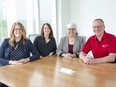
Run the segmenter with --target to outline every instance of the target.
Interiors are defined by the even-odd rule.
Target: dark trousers
[[[0,87],[10,87],[6,85],[0,82]]]

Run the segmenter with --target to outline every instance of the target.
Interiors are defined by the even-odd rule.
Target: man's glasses
[[[101,25],[99,26],[91,26],[94,28],[101,28],[105,25]]]

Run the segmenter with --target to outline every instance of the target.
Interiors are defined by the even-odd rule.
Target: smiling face
[[[68,32],[68,36],[71,37],[75,37],[75,36],[77,32],[76,28],[76,24],[74,23],[68,23],[67,26]]]
[[[76,34],[76,29],[72,28],[70,28],[69,27],[68,32],[69,37],[74,37]]]
[[[14,28],[14,34],[15,38],[21,38],[23,34],[23,29],[21,28],[22,27],[17,24]]]
[[[44,24],[44,28],[43,32],[44,30],[44,35],[49,35],[51,31],[50,30],[49,26],[45,25]]]
[[[93,26],[91,27],[93,27],[93,31],[96,36],[102,36],[104,32],[105,27],[104,23],[100,20],[96,20],[93,22]]]

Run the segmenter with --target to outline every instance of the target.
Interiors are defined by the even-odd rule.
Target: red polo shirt
[[[104,32],[104,34],[100,42],[98,41],[96,36],[94,35],[90,37],[84,46],[82,50],[82,52],[86,53],[86,54],[91,50],[93,54],[94,58],[100,58],[106,56],[107,56],[111,53],[116,53],[116,37],[114,35]]]

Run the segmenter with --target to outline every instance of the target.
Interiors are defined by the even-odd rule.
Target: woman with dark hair
[[[53,31],[51,25],[48,23],[44,23],[41,30],[41,35],[37,36],[34,41],[34,44],[42,57],[44,57],[50,55],[54,55],[56,52],[57,46],[56,45],[56,41],[53,35]]]

